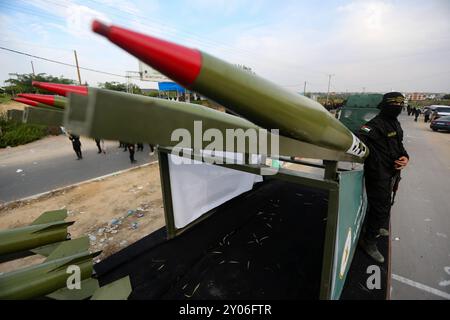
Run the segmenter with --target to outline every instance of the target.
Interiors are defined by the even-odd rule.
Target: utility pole
[[[307,82],[305,80],[304,85],[304,96],[306,96],[306,86]]]
[[[77,56],[76,50],[74,50],[75,61],[76,63],[78,78],[80,85],[82,85],[82,83],[80,73],[78,61]]]
[[[328,84],[328,88],[326,100],[326,106],[328,105],[329,95],[331,81],[331,77],[335,75],[334,74],[330,74],[328,75],[329,79]]]
[[[35,72],[34,67],[32,59],[30,62],[31,62],[32,71],[33,77],[32,75],[32,80],[36,79],[35,78]],[[37,88],[35,88],[36,92],[39,93],[39,89]]]
[[[32,69],[33,77],[35,77],[35,72],[33,62],[31,59],[31,65]]]
[[[126,85],[127,93],[133,93],[134,84],[131,80],[133,76],[133,74],[136,74],[140,76],[141,73],[137,71],[125,71],[126,73],[125,77],[127,78],[127,83]]]

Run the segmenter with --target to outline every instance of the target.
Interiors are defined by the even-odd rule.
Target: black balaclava
[[[392,119],[396,119],[401,112],[403,107],[405,98],[404,97],[401,93],[397,92],[389,92],[384,95],[379,107],[381,110],[380,114],[388,118]]]

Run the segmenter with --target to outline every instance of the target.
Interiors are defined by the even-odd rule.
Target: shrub
[[[39,139],[47,135],[47,130],[46,126],[29,124],[19,123],[12,121],[7,120],[6,112],[5,112],[0,115],[0,148],[4,148],[8,146],[16,146],[28,143]]]

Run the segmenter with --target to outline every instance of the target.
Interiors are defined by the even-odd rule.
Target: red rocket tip
[[[13,98],[13,100],[18,102],[26,104],[32,106],[37,106],[40,104],[36,101],[30,100],[25,98],[17,97],[18,98]]]
[[[92,30],[97,33],[106,37],[108,37],[109,31],[109,27],[103,23],[99,21],[95,20],[94,20],[92,24]]]
[[[67,96],[68,93],[73,93],[83,95],[87,95],[88,93],[88,87],[84,86],[80,86],[72,85],[62,84],[43,82],[32,81],[32,85],[36,87],[50,91],[58,94],[63,96]]]
[[[49,105],[54,106],[55,102],[55,100],[54,96],[50,95],[36,94],[18,94],[19,97],[22,97],[31,100],[43,103]]]
[[[139,33],[123,28],[116,26],[107,26],[100,22],[94,21],[92,25],[93,31],[104,36],[117,45],[136,57],[177,82],[187,87],[193,84],[200,72],[202,65],[202,56],[200,51]]]

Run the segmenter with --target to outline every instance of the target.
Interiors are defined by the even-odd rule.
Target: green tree
[[[48,82],[64,84],[76,84],[74,80],[69,79],[62,77],[64,76],[57,77],[45,74],[46,73],[40,73],[36,75],[30,74],[14,74],[15,78],[10,78],[4,82],[7,84],[4,88],[5,93],[12,95],[20,93],[47,93],[46,90],[38,89],[32,86],[32,81]]]
[[[106,82],[104,83],[99,83],[99,87],[104,89],[116,91],[127,92],[127,85],[126,83],[112,82]],[[140,88],[136,85],[134,84],[130,84],[131,92],[134,94],[142,94],[142,92]]]
[[[447,94],[443,96],[443,99],[448,100],[450,99],[450,94]]]

